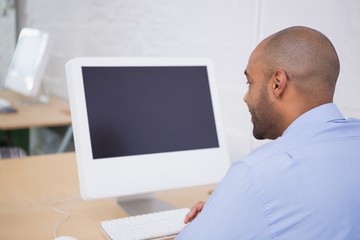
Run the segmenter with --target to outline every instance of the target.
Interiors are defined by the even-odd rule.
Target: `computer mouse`
[[[70,236],[60,236],[58,237],[57,237],[53,240],[78,240],[74,237]]]

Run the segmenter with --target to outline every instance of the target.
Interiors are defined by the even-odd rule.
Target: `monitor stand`
[[[117,201],[118,205],[130,216],[132,216],[151,213],[156,212],[169,210],[176,209],[176,207],[155,197],[153,194],[146,194],[144,195],[140,195],[133,198],[118,198]]]

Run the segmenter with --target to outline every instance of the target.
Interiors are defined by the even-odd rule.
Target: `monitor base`
[[[176,208],[176,207],[155,197],[152,195],[144,195],[144,196],[131,199],[126,199],[118,198],[117,201],[118,205],[130,216],[145,214],[162,211],[171,210]]]

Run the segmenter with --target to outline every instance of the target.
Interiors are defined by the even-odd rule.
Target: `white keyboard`
[[[186,225],[184,221],[185,216],[189,211],[188,207],[179,209],[170,210],[148,214],[133,216],[129,217],[110,220],[102,221],[100,226],[109,239],[116,240],[132,240],[155,239],[167,239],[179,233]]]

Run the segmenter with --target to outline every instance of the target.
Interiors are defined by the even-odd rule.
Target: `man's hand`
[[[202,210],[204,205],[205,205],[205,202],[201,201],[199,202],[192,207],[189,213],[185,216],[184,223],[186,224],[194,220],[197,216]]]

